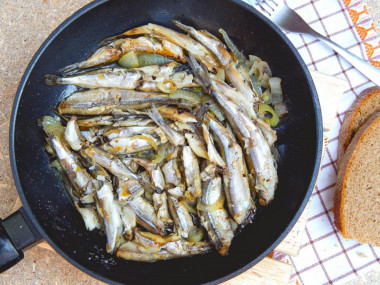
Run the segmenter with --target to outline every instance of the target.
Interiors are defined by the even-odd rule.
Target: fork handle
[[[371,64],[348,51],[340,46],[329,39],[323,36],[316,32],[315,37],[316,37],[324,42],[338,53],[349,62],[358,70],[369,79],[377,85],[380,86],[380,70]]]

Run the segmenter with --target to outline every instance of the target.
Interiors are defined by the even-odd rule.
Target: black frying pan
[[[48,38],[33,58],[22,79],[14,102],[10,130],[10,143],[11,163],[15,182],[24,207],[5,220],[0,228],[0,266],[4,269],[22,257],[22,249],[43,237],[59,253],[70,262],[88,274],[107,282],[135,284],[172,283],[188,284],[221,282],[243,272],[265,257],[286,235],[297,220],[310,196],[318,172],[322,145],[322,126],[320,108],[313,83],[304,63],[291,43],[274,25],[252,8],[238,0],[160,0],[108,1],[103,0],[93,2],[70,17]],[[152,22],[175,28],[171,22],[172,18],[178,18],[185,23],[218,35],[218,28],[223,27],[246,54],[254,54],[268,61],[274,74],[282,78],[289,114],[278,129],[278,146],[280,157],[278,170],[280,182],[273,202],[266,208],[260,208],[253,223],[249,225],[234,239],[228,257],[221,257],[215,252],[201,256],[149,263],[141,263],[116,259],[105,252],[105,238],[97,233],[86,231],[81,218],[70,202],[59,179],[48,165],[49,160],[43,148],[44,136],[36,121],[46,115],[50,115],[60,100],[71,92],[71,86],[45,86],[44,75],[56,73],[59,68],[86,58],[94,51],[101,40],[130,28]]]

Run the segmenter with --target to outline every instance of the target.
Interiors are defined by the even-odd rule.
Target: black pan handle
[[[20,209],[8,217],[3,220],[0,219],[0,273],[8,269],[14,265],[24,257],[23,251],[31,247],[39,242],[42,238],[40,234],[34,226],[27,215],[24,208],[22,206]]]

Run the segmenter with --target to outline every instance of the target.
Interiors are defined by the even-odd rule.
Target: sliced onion
[[[251,67],[255,62],[258,62],[262,61],[261,58],[258,57],[254,55],[249,55],[249,59]]]
[[[188,237],[187,240],[191,242],[198,242],[202,240],[204,236],[204,232],[203,232],[202,228],[194,226],[192,227],[191,227],[188,233]]]
[[[281,79],[277,77],[273,77],[269,79],[269,83],[271,92],[271,103],[274,105],[279,104],[283,102],[283,97],[281,85]]]
[[[137,55],[132,50],[124,55],[119,59],[118,64],[125,68],[135,68],[139,67],[139,61]]]
[[[46,143],[48,144],[45,144],[45,151],[53,156],[54,156],[56,155],[50,144]]]
[[[42,122],[43,126],[52,125],[61,125],[61,122],[53,117],[49,116],[44,116]]]
[[[270,77],[272,77],[272,73],[270,68],[267,62],[266,61],[262,61],[258,63],[259,68],[262,72],[267,74]]]
[[[161,55],[150,53],[143,53],[137,55],[139,65],[142,67],[152,65],[161,65],[173,61],[172,59],[165,57]]]
[[[142,135],[136,135],[132,137],[130,137],[130,140],[138,139],[142,139],[146,141],[151,145],[154,150],[157,150],[158,147],[154,140],[150,137]]]
[[[252,74],[251,76],[250,74],[250,79],[252,86],[254,90],[260,97],[261,98],[263,99],[263,95],[261,86],[259,81],[258,80],[256,75]]]
[[[263,88],[269,88],[269,82],[270,78],[268,74],[266,73],[265,72],[261,78],[260,83]]]
[[[223,111],[222,110],[212,97],[208,95],[206,95],[201,98],[201,101],[206,103],[206,107],[216,116],[218,120],[222,122],[226,120],[226,118]]]
[[[170,94],[170,98],[179,99],[184,99],[195,103],[199,103],[201,101],[200,97],[201,98],[196,92],[189,90],[183,89],[179,89],[174,92]]]
[[[162,82],[156,82],[158,89],[164,93],[172,93],[176,91],[177,89],[176,83],[174,81],[170,80],[166,80]]]
[[[56,168],[59,173],[62,174],[64,173],[64,170],[58,160],[54,160],[48,165],[52,168]]]
[[[271,104],[271,93],[269,88],[267,89],[263,92],[263,96],[262,98],[264,102],[264,103],[269,104]]]
[[[278,116],[281,117],[288,113],[288,111],[286,105],[283,103],[278,104],[274,105],[274,109]]]
[[[279,121],[279,118],[275,111],[267,104],[260,104],[259,107],[259,113],[265,122],[269,123],[271,125],[269,126],[276,127]]]
[[[154,159],[153,158],[152,163],[157,164],[161,163],[165,158],[166,156],[166,150],[167,146],[166,144],[162,144],[158,146],[158,150],[156,155]]]

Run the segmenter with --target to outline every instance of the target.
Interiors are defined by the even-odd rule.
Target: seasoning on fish
[[[251,198],[248,178],[247,169],[244,161],[244,157],[242,149],[238,143],[233,138],[227,129],[215,119],[209,116],[209,125],[214,134],[219,138],[224,149],[225,158],[228,169],[228,173],[224,174],[225,180],[225,192],[226,194],[228,207],[231,215],[238,224],[244,224],[251,221],[255,208],[254,203]]]
[[[138,91],[112,88],[100,88],[98,89],[92,89],[80,92],[76,92],[63,100],[59,105],[58,110],[60,114],[92,115],[110,114],[113,110],[118,109],[124,111],[130,109],[143,109],[149,107],[153,104],[182,104],[191,106],[192,103],[182,99],[174,99],[163,93],[151,92],[142,92]]]
[[[204,226],[212,243],[221,255],[226,255],[230,246],[232,240],[234,236],[230,223],[227,211],[223,208],[224,198],[222,188],[222,182],[220,177],[216,177],[203,183],[203,192],[201,200],[197,207],[200,217],[202,225]]]
[[[274,128],[286,112],[280,78],[273,76],[268,63],[250,54],[249,61],[221,28],[220,31],[226,44],[210,33],[173,21],[176,26],[185,31],[188,35],[154,24],[149,24],[129,30],[120,35],[104,40],[103,45],[87,59],[63,68],[63,75],[45,75],[45,83],[49,85],[69,84],[78,86],[72,94],[62,100],[57,109],[60,119],[44,116],[40,123],[47,135],[45,149],[52,160],[49,165],[57,170],[68,195],[81,216],[87,230],[98,229],[106,238],[107,253],[116,253],[117,257],[138,262],[151,262],[208,253],[213,246],[222,256],[227,255],[233,239],[255,217],[256,201],[265,206],[273,200],[278,181],[276,168],[278,156],[276,145],[277,135]]]

